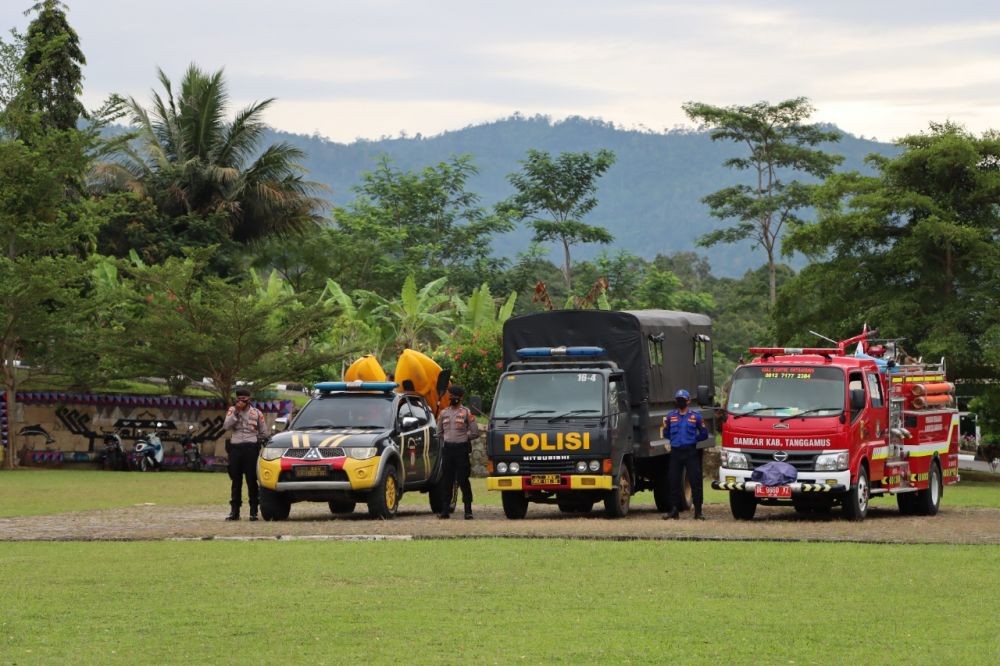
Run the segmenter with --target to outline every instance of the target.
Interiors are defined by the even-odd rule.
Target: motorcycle
[[[122,439],[117,431],[103,431],[104,447],[101,456],[102,467],[107,470],[118,471],[127,471],[129,467],[128,455],[125,450]]]
[[[164,455],[164,450],[163,445],[158,434],[158,430],[154,429],[151,433],[145,435],[141,430],[133,452],[134,464],[141,471],[159,471],[162,467]],[[158,423],[156,425],[158,429],[162,425]]]
[[[182,450],[185,467],[189,470],[194,471],[200,471],[204,464],[204,459],[201,454],[199,445],[200,440],[193,435],[194,426],[189,425],[187,432],[179,441]]]

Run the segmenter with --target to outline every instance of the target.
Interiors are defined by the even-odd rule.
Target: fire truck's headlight
[[[722,467],[733,469],[742,469],[746,470],[750,468],[749,462],[746,455],[742,453],[730,451],[723,449],[721,453],[720,462]]]
[[[581,460],[576,463],[575,468],[577,473],[583,473],[587,471],[587,462]]]
[[[282,447],[272,447],[268,446],[263,448],[261,451],[261,458],[268,461],[277,459],[282,457],[286,449]]]
[[[511,462],[509,465],[509,469],[510,473],[515,474],[519,473],[520,467],[520,466],[518,462]]]
[[[819,455],[816,460],[815,467],[816,471],[842,471],[848,469],[849,459],[849,451],[838,451],[840,452],[827,453]]]
[[[508,464],[504,462],[501,462],[496,465],[496,470],[498,474],[506,474],[508,471]]]
[[[601,465],[600,461],[596,460],[592,460],[589,464],[589,469],[591,472],[595,472],[599,471]]]

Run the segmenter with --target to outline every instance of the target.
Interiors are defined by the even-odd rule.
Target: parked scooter
[[[104,443],[104,448],[101,454],[101,460],[103,468],[107,470],[118,471],[127,471],[129,467],[128,455],[125,450],[122,439],[116,429],[112,431],[103,431]]]
[[[146,435],[141,430],[133,452],[133,460],[135,467],[141,471],[159,471],[162,467],[164,455],[164,450],[163,445],[158,434],[158,429],[162,424],[156,422],[156,429]]]
[[[180,439],[180,445],[182,450],[185,467],[189,470],[194,471],[200,471],[204,464],[204,460],[201,454],[199,445],[200,440],[193,435],[194,426],[189,424],[187,433]]]

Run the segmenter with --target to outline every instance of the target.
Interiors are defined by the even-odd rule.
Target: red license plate
[[[790,486],[786,485],[776,486],[764,486],[758,485],[755,489],[755,496],[761,498],[771,498],[784,499],[791,498],[792,494],[792,490]]]

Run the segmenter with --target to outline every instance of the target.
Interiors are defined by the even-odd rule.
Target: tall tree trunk
[[[776,266],[774,258],[774,248],[768,245],[767,250],[768,263],[769,281],[769,300],[772,311],[773,311],[776,305]]]
[[[565,236],[562,240],[564,248],[564,267],[563,271],[568,295],[572,296],[571,275],[571,270],[570,247],[568,240]]]

